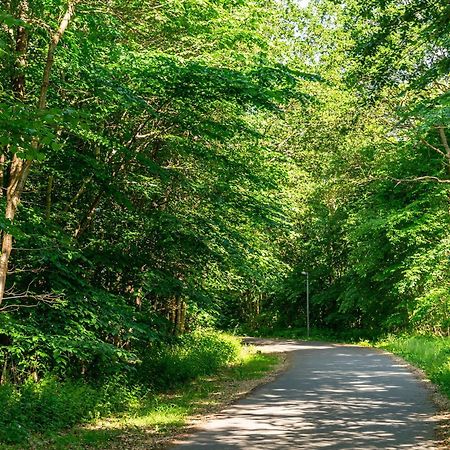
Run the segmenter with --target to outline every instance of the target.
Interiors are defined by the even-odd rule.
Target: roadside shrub
[[[91,419],[124,410],[136,399],[138,393],[136,389],[127,388],[120,378],[115,378],[100,387],[84,383],[71,381],[61,382],[53,378],[48,378],[36,383],[30,381],[20,386],[6,385],[0,386],[0,402],[3,412],[0,416],[0,442],[13,443],[23,443],[30,434],[36,432],[60,430]]]
[[[197,331],[182,336],[169,343],[154,343],[145,354],[136,372],[126,372],[122,375],[111,375],[107,380],[104,376],[96,384],[87,380],[70,380],[62,381],[58,378],[49,376],[36,383],[31,379],[21,384],[8,384],[0,385],[0,442],[12,444],[24,444],[32,433],[42,433],[61,430],[92,419],[124,411],[136,406],[149,390],[156,391],[179,385],[203,375],[213,374],[223,367],[237,360],[241,352],[240,339],[213,331]]]
[[[203,375],[211,374],[237,360],[239,356],[241,346],[238,338],[212,331],[201,330],[182,336],[171,344],[155,344],[144,357],[139,370],[141,377],[156,388],[167,388],[178,385]]]

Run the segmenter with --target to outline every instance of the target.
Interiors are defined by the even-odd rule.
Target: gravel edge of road
[[[287,370],[291,363],[291,356],[289,352],[274,352],[269,354],[279,356],[279,363],[273,369],[268,372],[261,378],[249,380],[244,380],[238,381],[231,385],[221,398],[222,401],[216,404],[208,411],[203,411],[189,418],[188,423],[182,429],[177,431],[176,434],[162,437],[156,438],[154,442],[148,449],[151,450],[161,450],[168,449],[172,446],[179,440],[184,438],[200,430],[203,424],[215,418],[223,409],[239,400],[248,396],[256,389],[261,386],[267,384],[276,379],[279,375]]]

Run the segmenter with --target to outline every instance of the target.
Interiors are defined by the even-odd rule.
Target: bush
[[[88,420],[126,409],[137,396],[135,390],[126,387],[122,380],[117,378],[101,386],[94,386],[79,382],[67,381],[63,383],[51,378],[47,378],[38,383],[28,382],[21,386],[4,385],[0,387],[0,402],[5,413],[0,416],[0,441],[10,443],[21,443],[32,433],[36,432],[60,430]]]
[[[63,382],[53,377],[48,377],[37,383],[30,380],[20,385],[0,384],[0,404],[3,412],[0,416],[0,442],[15,444],[23,444],[32,433],[56,431],[99,417],[126,410],[139,403],[140,399],[147,393],[150,387],[154,390],[162,390],[214,372],[238,359],[241,348],[239,340],[234,337],[211,331],[199,331],[179,337],[171,343],[154,343],[144,356],[137,372],[138,378],[129,374],[120,376],[115,375],[100,384],[94,384],[83,381],[68,380]]]
[[[157,388],[167,388],[172,387],[204,375],[212,374],[221,368],[237,360],[239,356],[241,346],[238,338],[216,332],[201,330],[183,336],[171,344],[155,344],[144,357],[143,361],[139,370],[141,377]]]

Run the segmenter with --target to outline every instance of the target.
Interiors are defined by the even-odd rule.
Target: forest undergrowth
[[[233,336],[209,331],[204,331],[184,336],[169,345],[159,345],[157,349],[148,349],[145,361],[138,363],[134,373],[107,378],[102,382],[88,382],[81,380],[60,380],[50,375],[37,383],[31,379],[20,386],[9,384],[0,386],[0,403],[4,412],[0,416],[0,448],[11,449],[38,448],[81,448],[103,446],[113,438],[120,443],[132,429],[158,437],[178,429],[186,424],[187,417],[219,401],[221,389],[230,393],[229,386],[242,380],[261,377],[277,363],[277,356],[259,354],[251,348],[242,346],[239,339]]]

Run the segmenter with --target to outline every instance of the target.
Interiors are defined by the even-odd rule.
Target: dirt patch
[[[179,427],[171,431],[158,432],[153,429],[130,429],[125,431],[115,438],[114,442],[110,442],[107,449],[159,450],[166,449],[172,445],[177,440],[197,431],[206,422],[212,419],[222,410],[229,405],[242,398],[248,395],[259,386],[266,384],[273,380],[288,368],[290,363],[290,354],[283,352],[270,352],[278,357],[279,361],[277,365],[267,373],[262,378],[249,380],[240,380],[229,382],[223,382],[218,391],[214,396],[214,404],[206,404],[200,407],[197,413],[189,418],[187,424],[181,428]],[[265,353],[270,353],[261,349],[257,346],[258,351]]]
[[[266,384],[272,381],[281,373],[287,370],[290,364],[290,353],[269,353],[279,356],[279,363],[275,368],[266,374],[263,378],[250,380],[243,380],[227,384],[222,390],[218,403],[214,405],[210,408],[206,408],[194,416],[190,418],[187,426],[180,432],[175,435],[169,436],[158,446],[152,448],[163,449],[170,445],[175,441],[183,438],[190,434],[199,430],[202,424],[215,418],[217,414],[227,406],[252,393],[258,387]]]

